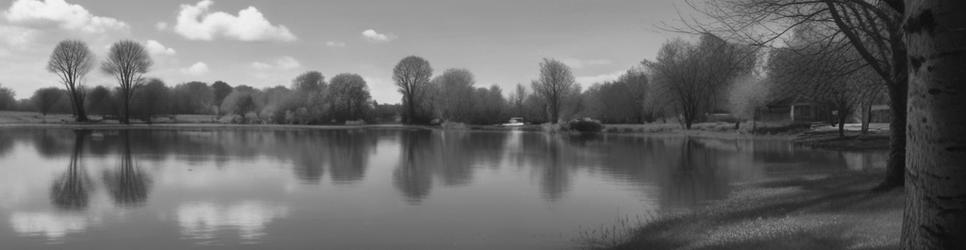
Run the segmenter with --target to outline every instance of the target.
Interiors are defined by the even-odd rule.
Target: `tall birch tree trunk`
[[[907,197],[901,242],[903,249],[966,249],[966,14],[966,0],[906,0],[905,29],[909,53],[910,79],[908,115],[908,147],[906,187]]]

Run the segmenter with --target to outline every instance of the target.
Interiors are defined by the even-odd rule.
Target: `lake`
[[[298,130],[238,129],[122,130],[0,129],[0,241],[5,249],[60,248],[180,249],[209,247],[234,249],[554,249],[573,247],[579,232],[610,225],[622,218],[680,213],[726,197],[737,184],[784,178],[810,177],[853,171],[867,171],[884,166],[885,152],[852,153],[807,149],[779,139],[704,139],[683,137],[571,136],[518,131],[504,132],[437,131],[420,129],[372,128],[366,129]]]

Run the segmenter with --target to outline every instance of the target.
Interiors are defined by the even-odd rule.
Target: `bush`
[[[585,119],[578,120],[573,120],[567,123],[569,130],[575,131],[583,133],[597,133],[603,131],[603,125],[599,121],[591,119]]]

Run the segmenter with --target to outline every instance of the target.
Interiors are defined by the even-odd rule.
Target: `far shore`
[[[750,123],[742,123],[737,130],[733,123],[711,122],[695,124],[690,130],[683,129],[680,124],[672,123],[627,124],[605,124],[605,129],[599,133],[605,135],[662,137],[677,137],[682,136],[723,139],[765,139],[790,140],[800,145],[833,150],[862,151],[867,150],[888,150],[888,129],[882,124],[875,124],[875,128],[867,134],[859,134],[856,127],[851,124],[847,127],[847,137],[839,137],[835,129],[831,127],[805,128],[764,127],[760,125],[759,133],[752,133]],[[148,124],[140,121],[127,126],[114,121],[73,122],[70,114],[52,114],[45,116],[32,112],[0,111],[0,128],[56,128],[79,129],[282,129],[375,129],[392,128],[490,131],[509,131],[513,130],[539,132],[547,131],[543,125],[534,124],[517,127],[506,127],[498,125],[473,125],[441,126],[389,124],[339,125],[301,125],[279,124],[239,124],[220,122],[212,115],[177,115]]]

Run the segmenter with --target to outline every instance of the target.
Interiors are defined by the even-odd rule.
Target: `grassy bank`
[[[274,124],[234,124],[220,122],[211,115],[178,115],[161,118],[149,124],[136,120],[130,125],[121,124],[114,120],[99,121],[100,117],[92,116],[93,121],[80,123],[73,121],[73,116],[66,114],[50,114],[43,116],[38,113],[30,112],[0,111],[0,128],[57,128],[80,129],[271,129],[275,130],[282,129],[336,129],[359,128],[402,128],[425,129],[430,127],[395,124],[349,125],[296,125]]]
[[[872,193],[868,191],[881,180],[881,173],[857,173],[843,175],[769,181],[743,184],[728,198],[686,214],[670,215],[644,221],[637,225],[630,225],[626,222],[618,226],[588,231],[578,241],[589,249],[894,249],[898,248],[904,195],[901,190],[879,193]]]

